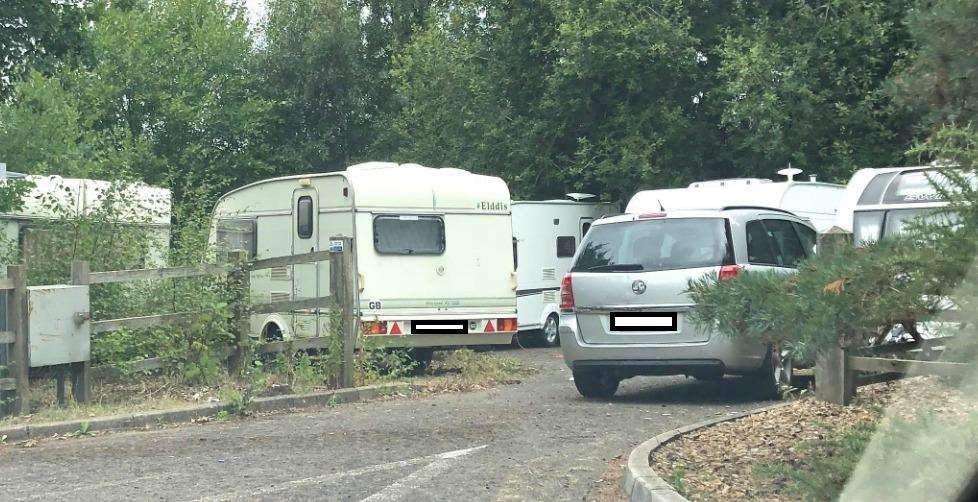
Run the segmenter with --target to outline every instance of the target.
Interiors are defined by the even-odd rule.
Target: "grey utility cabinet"
[[[89,361],[90,355],[89,286],[73,285],[51,285],[45,286],[28,287],[28,328],[30,353],[29,358],[31,367],[49,366]]]

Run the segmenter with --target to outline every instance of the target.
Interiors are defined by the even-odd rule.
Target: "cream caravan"
[[[146,245],[142,266],[164,266],[169,245],[171,210],[171,192],[167,189],[140,183],[116,183],[102,180],[69,178],[53,175],[27,175],[6,171],[6,166],[0,162],[0,184],[9,180],[22,180],[30,183],[30,189],[23,197],[21,206],[17,209],[0,215],[0,230],[7,242],[19,243],[21,249],[31,248],[34,238],[33,229],[45,222],[89,216],[105,209],[107,204],[113,204],[112,218],[113,222],[146,229],[152,234]]]
[[[362,333],[388,346],[430,348],[475,345],[509,344],[516,329],[516,306],[509,190],[502,179],[451,168],[434,169],[414,164],[372,162],[349,167],[345,171],[281,177],[250,184],[224,195],[215,207],[213,241],[222,249],[244,249],[254,258],[285,256],[327,249],[330,236],[353,237],[357,301]],[[259,302],[296,300],[329,295],[329,262],[318,262],[252,273],[252,301]],[[269,340],[326,335],[329,317],[326,311],[312,310],[254,316],[251,330]]]

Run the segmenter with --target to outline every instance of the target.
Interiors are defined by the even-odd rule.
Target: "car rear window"
[[[727,222],[722,218],[676,218],[668,219],[641,220],[592,226],[586,236],[572,271],[577,272],[589,272],[659,271],[717,266],[734,263]]]

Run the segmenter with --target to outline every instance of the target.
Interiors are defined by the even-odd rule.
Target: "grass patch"
[[[685,470],[683,467],[677,467],[665,477],[665,481],[678,493],[684,497],[688,495],[686,486],[684,482]]]
[[[800,447],[800,461],[794,464],[782,462],[760,464],[754,468],[754,474],[767,478],[783,487],[784,493],[801,500],[816,501],[837,499],[854,469],[862,457],[875,431],[874,424],[861,422],[825,440],[805,443]]]
[[[69,398],[66,407],[57,407],[54,379],[43,379],[32,382],[32,415],[0,418],[0,428],[26,424],[74,420],[161,410],[211,403],[231,404],[233,408],[229,415],[246,415],[254,397],[335,389],[330,359],[324,357],[297,353],[289,356],[283,354],[253,361],[243,377],[233,378],[223,369],[207,383],[193,382],[180,373],[162,374],[128,373],[118,372],[92,380],[92,401],[84,405],[76,404]],[[409,376],[415,364],[402,353],[376,350],[367,352],[358,358],[357,385],[399,381],[411,381],[432,392],[464,391],[517,382],[534,371],[516,359],[494,353],[483,353],[461,348],[461,350],[436,352],[430,367],[420,376]]]
[[[421,384],[427,392],[463,391],[480,389],[496,385],[518,383],[527,376],[537,371],[515,358],[491,352],[478,352],[468,349],[460,349],[449,352],[437,352],[424,377],[416,379],[416,383]]]
[[[755,467],[754,473],[781,486],[784,494],[796,499],[811,501],[837,500],[845,489],[847,497],[857,500],[887,500],[896,497],[902,500],[955,500],[965,478],[970,476],[978,458],[978,414],[972,413],[964,417],[949,420],[940,418],[932,412],[925,412],[909,420],[889,417],[876,424],[859,423],[822,440],[801,444],[797,462],[761,464]]]

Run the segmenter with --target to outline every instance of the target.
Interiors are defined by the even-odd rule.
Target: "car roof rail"
[[[753,210],[765,210],[779,212],[798,217],[796,214],[788,210],[780,208],[766,206],[744,205],[735,205],[733,206],[726,206],[721,208],[722,211],[731,210],[742,210],[746,209]]]

